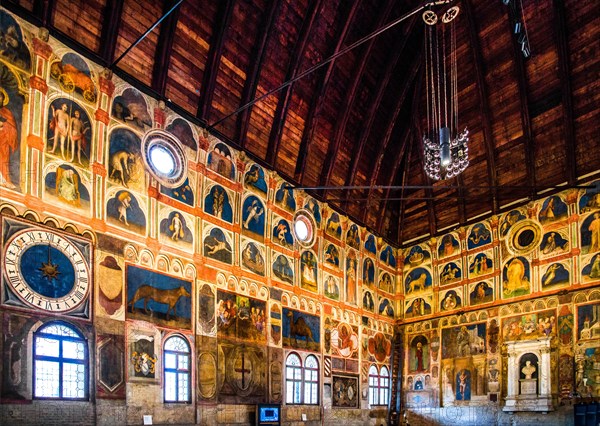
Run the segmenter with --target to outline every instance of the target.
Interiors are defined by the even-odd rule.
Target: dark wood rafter
[[[157,43],[152,78],[151,85],[152,89],[164,97],[167,81],[172,47],[175,36],[175,31],[179,17],[181,6],[168,15],[166,19],[161,24],[159,37]],[[168,12],[174,5],[177,0],[169,0],[165,2],[163,9],[163,14]]]
[[[282,2],[281,0],[270,0],[267,11],[263,15],[262,21],[260,27],[264,30],[258,33],[256,42],[254,43],[251,58],[251,62],[247,74],[240,102],[240,106],[245,105],[254,99],[257,90],[259,78],[261,71],[268,43],[272,33],[278,12]],[[251,116],[252,106],[250,106],[239,113],[237,119],[236,126],[235,141],[243,148],[245,147],[249,122]]]
[[[296,181],[301,182],[303,181],[306,160],[310,147],[310,143],[318,126],[318,119],[321,109],[324,104],[325,95],[327,92],[336,61],[334,60],[328,64],[321,80],[315,91],[318,94],[312,98],[304,128],[302,137],[294,175]],[[353,1],[344,25],[339,33],[335,47],[331,53],[333,55],[341,50],[354,20],[362,0]]]
[[[485,80],[483,56],[479,39],[479,31],[470,0],[464,0],[462,3],[467,19],[467,23],[475,73],[475,77],[480,109],[480,117],[483,133],[487,161],[488,183],[491,189],[490,191],[492,210],[493,214],[497,214],[499,210],[499,203],[497,185],[498,180],[497,175],[493,139],[492,125],[490,120],[491,114],[488,98],[487,88]]]
[[[351,186],[356,173],[363,150],[370,134],[371,130],[376,114],[379,110],[383,98],[390,80],[395,75],[394,71],[399,58],[405,54],[405,49],[411,33],[419,17],[414,16],[409,23],[403,37],[398,37],[395,45],[392,50],[393,54],[388,61],[385,69],[376,85],[377,92],[374,98],[370,103],[369,109],[366,115],[367,119],[364,122],[358,141],[355,145],[351,159],[351,164],[346,177],[345,186]],[[347,205],[351,191],[347,191],[344,203],[344,209]]]
[[[383,137],[379,145],[379,147],[372,170],[370,182],[370,186],[373,187],[376,185],[385,153],[388,145],[392,137],[392,133],[397,119],[401,111],[407,96],[411,87],[413,87],[413,83],[417,75],[420,75],[419,71],[421,67],[420,54],[418,54],[418,59],[413,62],[406,79],[406,81],[397,99],[396,106],[391,114]],[[372,197],[372,190],[369,190],[368,197]],[[415,97],[419,95],[418,93],[414,93]]]
[[[398,217],[397,232],[397,241],[402,243],[403,239],[403,233],[404,227],[402,226],[405,216],[405,212],[404,205],[406,201],[405,198],[405,190],[404,186],[406,183],[410,169],[409,165],[410,165],[415,147],[419,145],[420,134],[415,135],[414,132],[411,132],[412,136],[409,140],[412,139],[412,143],[410,143],[405,164],[406,165],[402,170],[402,176],[401,181],[402,187],[400,193],[400,205]]]
[[[328,149],[324,160],[322,172],[319,181],[321,186],[329,186],[333,169],[345,131],[347,123],[351,113],[358,87],[363,75],[365,67],[369,59],[377,38],[372,38],[365,46],[361,46],[357,54],[357,58],[361,58],[359,64],[354,69],[354,73],[350,80],[349,86],[346,91],[344,98],[340,106],[339,113],[335,121],[332,140],[329,143]],[[386,6],[382,9],[375,26],[374,31],[384,24],[392,9],[394,1],[388,0]],[[327,190],[324,190],[323,196],[326,197]]]
[[[40,20],[43,27],[50,28],[52,23],[52,19],[54,11],[56,0],[35,0],[33,6],[33,14]]]
[[[285,77],[285,81],[292,80],[297,75],[304,56],[314,24],[317,19],[324,0],[318,0],[310,2],[300,30],[299,35],[294,47]],[[266,156],[266,160],[267,164],[274,166],[277,157],[286,117],[292,95],[294,85],[293,83],[285,87],[279,97],[271,128]]]
[[[235,4],[235,0],[226,0],[220,2],[214,23],[214,27],[202,82],[200,99],[198,105],[197,116],[202,122],[207,123],[209,122],[213,96],[214,94],[218,71],[220,66],[226,31],[229,27]]]
[[[527,90],[527,82],[525,65],[522,53],[516,37],[511,37],[513,48],[513,62],[515,69],[518,91],[520,102],[520,111],[525,149],[525,164],[527,175],[527,184],[531,189],[529,195],[529,199],[535,199],[535,194],[536,180],[534,158],[535,160],[534,145],[534,141],[532,131]],[[514,15],[508,12],[508,26],[507,31],[512,32],[516,21]]]
[[[412,137],[412,133],[410,127],[406,131],[401,147],[397,150],[392,169],[389,174],[386,184],[386,189],[384,190],[380,212],[376,226],[377,233],[381,234],[381,228],[383,224],[390,196],[392,189],[391,187],[393,184],[401,164],[403,164],[403,158],[410,149],[409,142]],[[362,222],[365,223],[366,219],[367,209],[363,213]],[[371,200],[371,197],[367,198]]]
[[[556,39],[558,58],[559,74],[562,92],[562,103],[565,140],[566,164],[567,181],[569,186],[575,185],[577,180],[576,153],[576,144],[574,124],[574,117],[572,91],[570,73],[569,52],[564,0],[553,0],[554,12],[554,26],[556,33]]]
[[[119,26],[122,18],[123,6],[123,2],[119,0],[108,0],[104,10],[102,30],[100,40],[99,54],[106,64],[111,64],[115,58],[116,49],[119,32]]]

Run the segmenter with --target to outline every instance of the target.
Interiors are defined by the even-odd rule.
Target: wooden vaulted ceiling
[[[51,34],[98,63],[108,67],[140,89],[166,101],[175,111],[209,128],[216,135],[299,186],[314,188],[308,191],[384,237],[401,245],[495,214],[558,190],[556,186],[575,186],[594,177],[600,168],[599,106],[600,102],[600,3],[596,0],[510,0],[514,8],[500,0],[454,0],[461,10],[457,23],[460,125],[470,128],[470,166],[461,175],[447,181],[433,182],[424,174],[421,134],[424,113],[423,52],[423,22],[419,12],[347,52],[349,46],[424,4],[416,0],[101,0],[7,0],[2,5],[32,22],[50,29]],[[525,20],[532,56],[525,58],[513,32],[514,24],[522,16]],[[175,9],[115,64],[113,63],[170,9]],[[287,81],[291,83],[269,95]]]

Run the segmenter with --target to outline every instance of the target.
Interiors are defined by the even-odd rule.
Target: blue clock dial
[[[41,295],[50,298],[62,298],[72,290],[75,283],[75,270],[69,258],[61,251],[49,245],[40,245],[31,247],[24,251],[21,257],[21,271],[30,288]]]

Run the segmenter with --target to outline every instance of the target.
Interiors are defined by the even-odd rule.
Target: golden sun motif
[[[58,269],[58,265],[53,263],[50,260],[46,263],[42,262],[42,266],[37,269],[42,272],[43,276],[48,279],[58,279],[58,274],[59,276],[60,272]]]

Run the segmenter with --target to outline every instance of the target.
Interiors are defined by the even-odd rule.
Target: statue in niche
[[[527,360],[524,367],[522,368],[521,372],[525,375],[525,379],[528,379],[526,380],[532,379],[532,375],[536,372],[536,367],[532,365],[530,360]]]

